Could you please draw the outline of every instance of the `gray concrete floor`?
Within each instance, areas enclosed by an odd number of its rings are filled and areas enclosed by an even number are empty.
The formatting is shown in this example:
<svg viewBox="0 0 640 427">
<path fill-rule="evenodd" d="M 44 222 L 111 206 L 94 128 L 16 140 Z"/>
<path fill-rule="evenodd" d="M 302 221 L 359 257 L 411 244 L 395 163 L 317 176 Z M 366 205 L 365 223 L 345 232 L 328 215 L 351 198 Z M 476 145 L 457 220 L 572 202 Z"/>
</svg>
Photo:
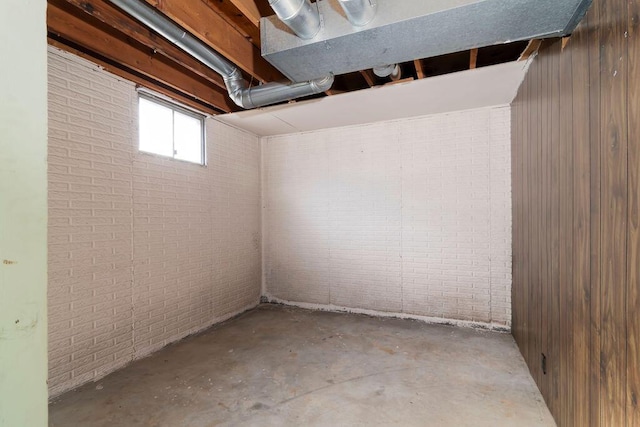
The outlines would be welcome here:
<svg viewBox="0 0 640 427">
<path fill-rule="evenodd" d="M 519 426 L 555 426 L 510 334 L 427 324 L 415 321 L 310 311 L 278 306 L 264 305 L 237 318 L 170 346 L 103 379 L 62 395 L 50 404 L 50 426 L 288 426 Z"/>
</svg>

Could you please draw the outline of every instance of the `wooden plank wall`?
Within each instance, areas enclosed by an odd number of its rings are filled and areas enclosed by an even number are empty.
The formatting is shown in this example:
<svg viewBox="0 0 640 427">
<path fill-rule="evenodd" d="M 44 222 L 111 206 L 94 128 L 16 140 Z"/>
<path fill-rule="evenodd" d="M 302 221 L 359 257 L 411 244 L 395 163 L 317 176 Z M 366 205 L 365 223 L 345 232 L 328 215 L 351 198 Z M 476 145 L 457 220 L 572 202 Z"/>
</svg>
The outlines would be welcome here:
<svg viewBox="0 0 640 427">
<path fill-rule="evenodd" d="M 512 107 L 513 215 L 513 333 L 532 374 L 559 426 L 640 426 L 640 212 L 640 0 L 594 0 L 586 17 L 563 49 L 561 41 L 546 41 L 533 63 Z"/>
</svg>

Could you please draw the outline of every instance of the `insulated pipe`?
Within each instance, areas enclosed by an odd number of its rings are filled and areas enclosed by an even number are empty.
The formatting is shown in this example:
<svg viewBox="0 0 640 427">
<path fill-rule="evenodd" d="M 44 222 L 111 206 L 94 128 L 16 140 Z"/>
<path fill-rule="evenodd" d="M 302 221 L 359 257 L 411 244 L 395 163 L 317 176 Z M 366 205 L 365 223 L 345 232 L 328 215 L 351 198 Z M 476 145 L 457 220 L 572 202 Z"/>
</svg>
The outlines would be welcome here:
<svg viewBox="0 0 640 427">
<path fill-rule="evenodd" d="M 357 27 L 364 26 L 371 22 L 376 15 L 377 7 L 377 0 L 339 0 L 340 3 L 348 19 L 352 25 Z"/>
<path fill-rule="evenodd" d="M 173 43 L 184 51 L 215 71 L 222 76 L 231 99 L 239 106 L 246 109 L 256 108 L 276 103 L 323 92 L 331 88 L 334 79 L 332 75 L 306 82 L 285 84 L 281 83 L 269 83 L 251 88 L 247 87 L 241 72 L 230 62 L 190 34 L 186 32 L 171 21 L 139 0 L 108 0 L 112 3 Z"/>
<path fill-rule="evenodd" d="M 319 12 L 316 4 L 312 5 L 309 0 L 269 0 L 270 5 L 280 20 L 292 30 L 299 37 L 303 39 L 311 39 L 317 35 L 321 28 Z"/>
</svg>

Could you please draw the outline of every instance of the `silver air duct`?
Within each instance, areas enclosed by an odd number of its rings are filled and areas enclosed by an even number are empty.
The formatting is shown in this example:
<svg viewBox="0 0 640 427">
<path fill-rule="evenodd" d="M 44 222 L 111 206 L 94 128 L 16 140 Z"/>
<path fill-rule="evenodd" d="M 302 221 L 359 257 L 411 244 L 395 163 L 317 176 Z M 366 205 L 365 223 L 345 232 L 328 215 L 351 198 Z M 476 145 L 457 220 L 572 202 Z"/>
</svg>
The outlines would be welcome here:
<svg viewBox="0 0 640 427">
<path fill-rule="evenodd" d="M 312 5 L 309 0 L 269 0 L 270 5 L 280 20 L 292 30 L 299 37 L 303 39 L 311 39 L 317 35 L 321 28 L 319 12 L 316 5 Z"/>
<path fill-rule="evenodd" d="M 285 84 L 279 83 L 269 83 L 259 86 L 249 88 L 244 80 L 240 71 L 235 66 L 199 40 L 150 7 L 144 5 L 142 1 L 136 0 L 108 0 L 112 3 L 167 39 L 186 52 L 221 75 L 224 81 L 231 99 L 239 106 L 246 109 L 255 108 L 323 92 L 330 89 L 333 83 L 333 75 L 315 79 L 306 82 Z"/>
<path fill-rule="evenodd" d="M 357 27 L 364 26 L 371 22 L 376 15 L 377 7 L 377 0 L 339 0 L 340 3 L 348 19 L 352 25 Z"/>
<path fill-rule="evenodd" d="M 239 105 L 245 108 L 253 108 L 290 100 L 319 93 L 324 92 L 330 89 L 333 83 L 334 77 L 331 75 L 320 79 L 316 79 L 308 82 L 284 84 L 275 82 L 247 89 L 234 84 L 239 81 L 245 82 L 239 74 L 239 79 L 235 79 L 230 83 L 225 76 L 225 82 L 229 90 L 230 97 Z"/>
<path fill-rule="evenodd" d="M 401 70 L 398 64 L 393 64 L 389 65 L 386 65 L 372 68 L 375 75 L 382 78 L 386 77 L 390 77 L 394 81 L 400 80 L 401 74 Z"/>
<path fill-rule="evenodd" d="M 341 75 L 386 64 L 395 64 L 514 41 L 563 36 L 572 32 L 586 12 L 592 0 L 377 0 L 377 11 L 374 19 L 365 26 L 357 27 L 346 22 L 344 9 L 338 6 L 338 0 L 316 0 L 315 4 L 322 18 L 322 31 L 311 40 L 302 40 L 289 31 L 276 16 L 262 18 L 260 23 L 262 56 L 292 81 L 305 81 L 330 74 Z M 367 4 L 366 0 L 340 0 L 343 7 L 355 3 Z"/>
</svg>

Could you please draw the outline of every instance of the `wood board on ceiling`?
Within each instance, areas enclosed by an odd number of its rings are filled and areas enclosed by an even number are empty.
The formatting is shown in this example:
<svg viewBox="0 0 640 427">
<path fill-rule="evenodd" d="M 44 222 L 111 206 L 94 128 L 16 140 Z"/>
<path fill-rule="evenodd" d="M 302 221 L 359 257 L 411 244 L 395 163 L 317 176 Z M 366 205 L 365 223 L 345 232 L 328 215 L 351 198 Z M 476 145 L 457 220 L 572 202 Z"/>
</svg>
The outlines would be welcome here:
<svg viewBox="0 0 640 427">
<path fill-rule="evenodd" d="M 271 136 L 384 121 L 508 104 L 513 100 L 528 68 L 528 61 L 507 63 L 398 84 L 376 87 L 370 89 L 300 102 L 217 116 L 217 120 L 248 131 L 260 136 Z"/>
</svg>

